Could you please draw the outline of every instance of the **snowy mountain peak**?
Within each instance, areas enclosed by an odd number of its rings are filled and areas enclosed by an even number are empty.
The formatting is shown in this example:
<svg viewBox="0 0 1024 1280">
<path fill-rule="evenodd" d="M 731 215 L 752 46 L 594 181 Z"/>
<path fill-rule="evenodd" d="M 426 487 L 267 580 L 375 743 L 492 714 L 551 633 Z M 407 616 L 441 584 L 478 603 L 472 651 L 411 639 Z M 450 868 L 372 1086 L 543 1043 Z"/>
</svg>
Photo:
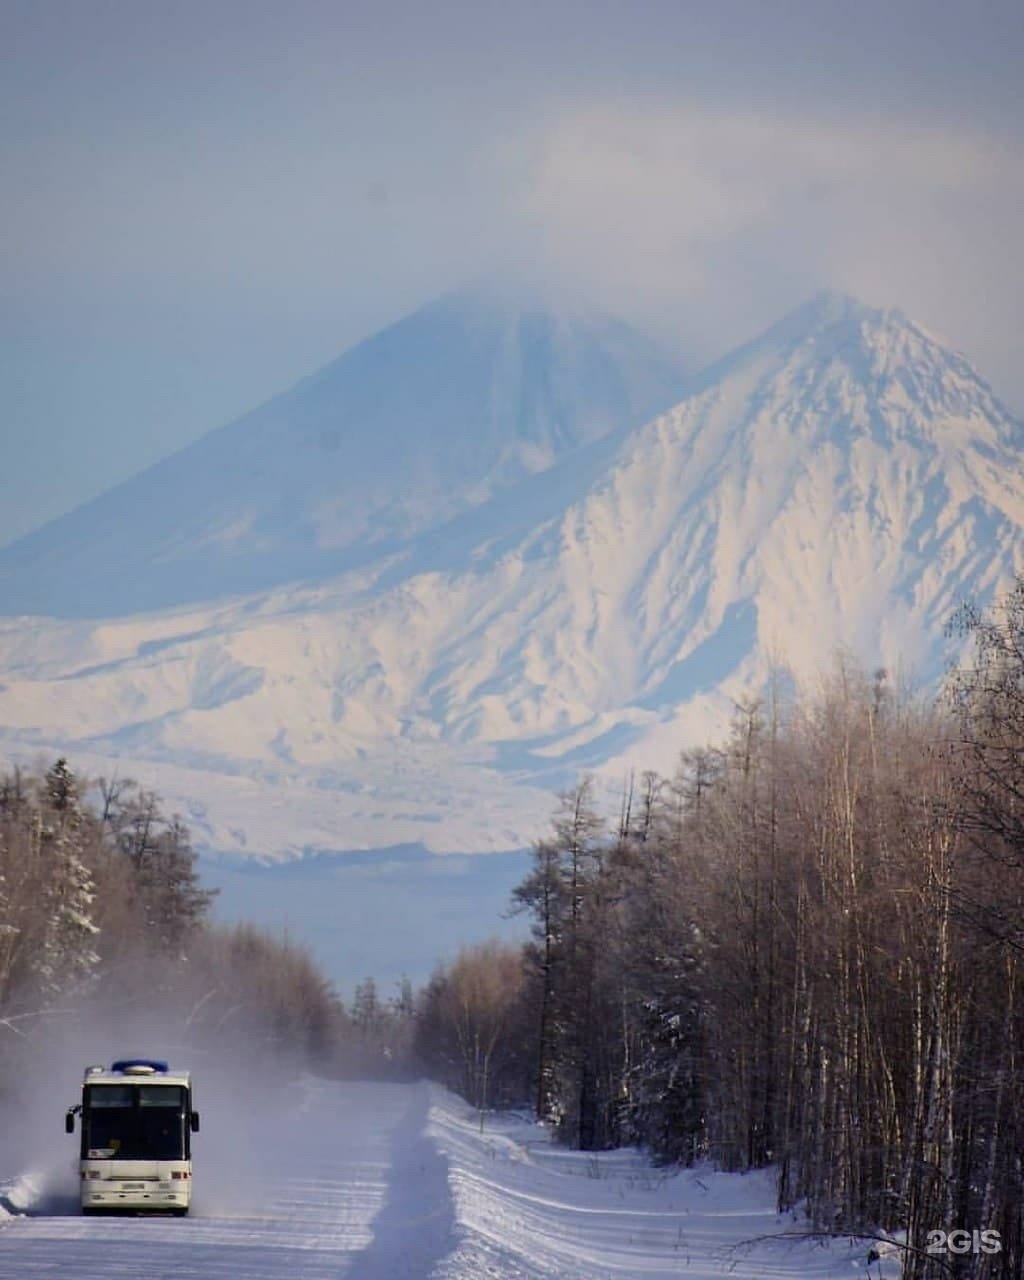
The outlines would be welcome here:
<svg viewBox="0 0 1024 1280">
<path fill-rule="evenodd" d="M 1024 441 L 1019 424 L 968 361 L 895 308 L 873 308 L 844 293 L 823 292 L 797 308 L 751 342 L 708 369 L 694 384 L 694 392 L 742 384 L 771 385 L 776 410 L 770 415 L 776 424 L 794 419 L 800 407 L 815 403 L 820 424 L 835 433 L 841 423 L 853 431 L 875 432 L 883 442 L 914 435 L 922 443 L 971 438 L 975 446 L 984 449 L 1019 448 Z"/>
<path fill-rule="evenodd" d="M 948 360 L 951 354 L 940 342 L 911 321 L 900 309 L 871 306 L 846 293 L 835 291 L 822 291 L 788 313 L 751 342 L 743 346 L 707 372 L 713 377 L 720 376 L 722 369 L 752 357 L 771 351 L 781 358 L 790 359 L 797 355 L 816 361 L 832 352 L 841 352 L 851 346 L 862 349 L 879 349 L 891 344 L 914 340 L 928 344 L 942 361 Z"/>
<path fill-rule="evenodd" d="M 139 611 L 320 578 L 393 550 L 624 424 L 639 423 L 677 400 L 685 385 L 679 366 L 650 341 L 623 323 L 516 306 L 477 291 L 444 297 L 362 343 L 295 387 L 69 515 L 0 552 L 0 607 L 4 612 L 92 616 Z"/>
</svg>

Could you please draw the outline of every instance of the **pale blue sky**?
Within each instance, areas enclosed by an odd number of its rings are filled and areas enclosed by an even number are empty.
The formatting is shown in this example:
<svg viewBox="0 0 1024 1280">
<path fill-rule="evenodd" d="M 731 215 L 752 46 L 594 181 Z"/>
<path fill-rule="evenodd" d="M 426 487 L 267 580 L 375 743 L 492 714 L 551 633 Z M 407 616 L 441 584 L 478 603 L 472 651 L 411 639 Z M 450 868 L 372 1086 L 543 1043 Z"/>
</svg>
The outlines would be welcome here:
<svg viewBox="0 0 1024 1280">
<path fill-rule="evenodd" d="M 745 0 L 734 3 L 334 3 L 251 0 L 0 0 L 0 545 L 265 399 L 428 297 L 481 274 L 508 273 L 586 295 L 659 332 L 693 360 L 715 357 L 824 284 L 847 288 L 872 302 L 897 303 L 966 352 L 1019 412 L 1024 405 L 1024 372 L 1018 355 L 1024 268 L 1020 244 L 1024 203 L 1024 20 L 1019 2 L 943 4 L 942 0 Z"/>
</svg>

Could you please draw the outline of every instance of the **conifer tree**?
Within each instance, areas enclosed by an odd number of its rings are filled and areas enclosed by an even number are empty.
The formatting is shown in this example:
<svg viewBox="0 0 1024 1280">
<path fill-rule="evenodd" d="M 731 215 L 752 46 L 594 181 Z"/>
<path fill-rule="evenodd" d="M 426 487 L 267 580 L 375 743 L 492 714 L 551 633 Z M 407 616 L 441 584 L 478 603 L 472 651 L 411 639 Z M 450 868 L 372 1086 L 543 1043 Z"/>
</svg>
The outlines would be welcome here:
<svg viewBox="0 0 1024 1280">
<path fill-rule="evenodd" d="M 95 895 L 92 872 L 82 859 L 82 838 L 85 821 L 80 802 L 78 784 L 65 758 L 61 756 L 47 772 L 40 790 L 40 805 L 32 821 L 31 838 L 44 869 L 45 924 L 38 957 L 38 970 L 44 993 L 52 995 L 88 977 L 100 962 L 93 940 L 100 931 L 91 914 Z"/>
</svg>

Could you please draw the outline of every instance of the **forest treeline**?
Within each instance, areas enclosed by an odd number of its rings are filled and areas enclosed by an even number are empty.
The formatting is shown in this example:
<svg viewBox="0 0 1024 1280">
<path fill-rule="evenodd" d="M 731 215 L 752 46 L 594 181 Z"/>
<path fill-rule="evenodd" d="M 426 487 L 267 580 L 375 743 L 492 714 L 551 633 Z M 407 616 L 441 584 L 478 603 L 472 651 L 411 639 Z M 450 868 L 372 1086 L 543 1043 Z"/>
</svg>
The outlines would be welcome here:
<svg viewBox="0 0 1024 1280">
<path fill-rule="evenodd" d="M 345 1005 L 305 950 L 249 926 L 214 926 L 186 826 L 137 784 L 99 780 L 83 790 L 66 762 L 0 778 L 0 1090 L 7 1059 L 31 1048 L 35 1025 L 82 1009 L 159 1010 L 191 1045 L 233 1038 L 338 1075 L 430 1073 L 481 1109 L 528 1104 L 570 1145 L 594 1150 L 637 1142 L 666 1162 L 713 1161 L 727 1169 L 777 1167 L 780 1207 L 798 1209 L 816 1230 L 906 1230 L 906 1277 L 1020 1277 L 1024 1272 L 1024 973 L 1024 579 L 989 613 L 965 608 L 954 622 L 968 654 L 937 701 L 903 697 L 887 678 L 841 661 L 815 694 L 795 693 L 781 680 L 770 697 L 737 707 L 731 733 L 718 745 L 684 753 L 669 776 L 648 772 L 629 786 L 613 814 L 602 812 L 589 777 L 564 794 L 511 904 L 532 926 L 526 945 L 492 942 L 465 948 L 417 993 L 407 984 L 386 1000 L 368 978 Z M 927 1255 L 929 1231 L 998 1231 L 1002 1252 Z"/>
<path fill-rule="evenodd" d="M 905 1276 L 1024 1276 L 1024 580 L 989 614 L 965 608 L 954 622 L 969 652 L 940 699 L 927 705 L 898 694 L 882 671 L 869 676 L 843 661 L 815 695 L 775 696 L 739 707 L 728 739 L 715 748 L 684 753 L 671 777 L 648 773 L 628 788 L 616 813 L 600 813 L 589 778 L 561 797 L 550 835 L 535 845 L 531 871 L 514 896 L 532 922 L 532 939 L 524 951 L 495 944 L 470 949 L 437 975 L 422 997 L 417 1029 L 420 1052 L 440 1076 L 481 1108 L 528 1099 L 568 1143 L 588 1150 L 640 1142 L 667 1163 L 710 1159 L 728 1169 L 777 1166 L 780 1208 L 800 1207 L 821 1231 L 906 1230 Z M 929 1231 L 999 1231 L 1002 1252 L 928 1255 Z"/>
<path fill-rule="evenodd" d="M 15 769 L 0 778 L 0 1097 L 16 1072 L 63 1032 L 73 1039 L 76 1025 L 100 1026 L 138 1036 L 140 1027 L 189 1053 L 229 1043 L 266 1064 L 303 1064 L 336 1074 L 389 1073 L 407 1069 L 414 997 L 407 983 L 390 999 L 381 999 L 372 978 L 360 983 L 349 1006 L 341 1001 L 306 949 L 249 924 L 229 926 L 210 922 L 213 893 L 201 887 L 189 831 L 179 817 L 167 814 L 159 796 L 129 780 L 80 781 L 63 757 L 47 768 Z"/>
</svg>

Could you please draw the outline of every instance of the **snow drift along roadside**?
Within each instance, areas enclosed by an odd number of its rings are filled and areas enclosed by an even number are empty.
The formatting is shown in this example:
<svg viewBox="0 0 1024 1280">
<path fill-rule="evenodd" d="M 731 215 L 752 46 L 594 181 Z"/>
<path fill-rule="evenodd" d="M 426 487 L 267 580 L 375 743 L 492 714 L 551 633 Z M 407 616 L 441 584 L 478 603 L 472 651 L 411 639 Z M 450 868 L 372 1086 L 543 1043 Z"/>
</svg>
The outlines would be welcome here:
<svg viewBox="0 0 1024 1280">
<path fill-rule="evenodd" d="M 896 1255 L 868 1264 L 869 1243 L 863 1240 L 814 1240 L 803 1235 L 804 1223 L 776 1213 L 774 1176 L 770 1170 L 735 1175 L 706 1168 L 687 1170 L 655 1168 L 644 1154 L 633 1149 L 591 1154 L 555 1147 L 547 1129 L 521 1117 L 487 1116 L 482 1134 L 478 1115 L 443 1090 L 435 1089 L 427 1128 L 448 1161 L 455 1215 L 455 1235 L 450 1253 L 432 1274 L 432 1280 L 633 1280 L 706 1280 L 727 1275 L 742 1280 L 819 1280 L 861 1274 L 876 1280 L 894 1280 L 901 1273 Z"/>
</svg>

